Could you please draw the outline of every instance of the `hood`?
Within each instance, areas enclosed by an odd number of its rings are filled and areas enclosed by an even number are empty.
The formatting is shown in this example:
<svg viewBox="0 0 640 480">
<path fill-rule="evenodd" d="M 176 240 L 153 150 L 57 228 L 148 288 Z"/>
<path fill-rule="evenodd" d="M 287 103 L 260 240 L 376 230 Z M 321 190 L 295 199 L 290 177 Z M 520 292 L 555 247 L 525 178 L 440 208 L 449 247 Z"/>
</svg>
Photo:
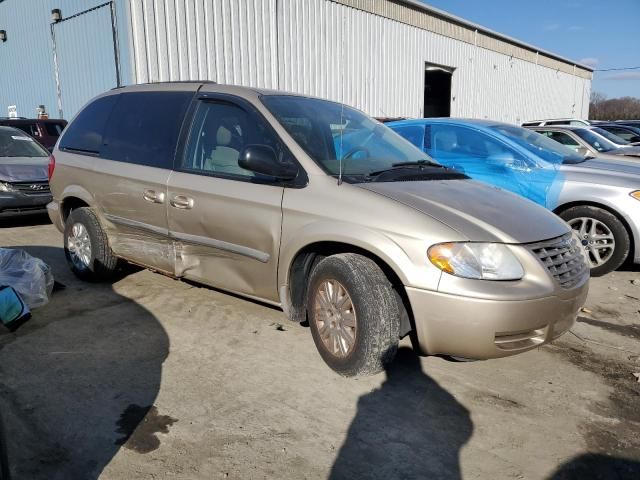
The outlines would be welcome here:
<svg viewBox="0 0 640 480">
<path fill-rule="evenodd" d="M 629 156 L 640 157 L 640 147 L 634 146 L 629 145 L 612 150 L 608 152 L 608 154 Z"/>
<path fill-rule="evenodd" d="M 615 156 L 617 157 L 597 158 L 588 159 L 585 161 L 580 163 L 569 165 L 564 165 L 560 168 L 564 170 L 583 170 L 609 172 L 616 174 L 635 175 L 640 175 L 640 161 L 632 159 L 626 159 L 622 156 Z"/>
<path fill-rule="evenodd" d="M 501 189 L 470 180 L 447 180 L 443 181 L 425 181 L 366 183 L 356 185 L 407 205 L 447 225 L 471 241 L 515 243 L 529 243 L 554 238 L 569 232 L 569 227 L 553 213 L 524 198 Z"/>
<path fill-rule="evenodd" d="M 48 180 L 48 165 L 49 161 L 47 157 L 0 157 L 0 181 L 11 182 L 19 182 L 44 181 Z"/>
</svg>

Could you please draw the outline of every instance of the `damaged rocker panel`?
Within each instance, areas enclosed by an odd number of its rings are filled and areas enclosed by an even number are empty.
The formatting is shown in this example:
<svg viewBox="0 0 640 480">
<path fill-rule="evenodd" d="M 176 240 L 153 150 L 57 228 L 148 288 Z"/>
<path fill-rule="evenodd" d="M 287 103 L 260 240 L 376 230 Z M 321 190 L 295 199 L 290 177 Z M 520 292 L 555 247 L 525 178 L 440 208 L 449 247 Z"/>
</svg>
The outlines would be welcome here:
<svg viewBox="0 0 640 480">
<path fill-rule="evenodd" d="M 266 264 L 270 260 L 271 255 L 265 252 L 241 245 L 201 236 L 177 232 L 171 232 L 167 229 L 128 219 L 117 216 L 106 214 L 104 218 L 113 223 L 144 230 L 176 240 L 188 243 L 206 246 L 252 258 Z"/>
</svg>

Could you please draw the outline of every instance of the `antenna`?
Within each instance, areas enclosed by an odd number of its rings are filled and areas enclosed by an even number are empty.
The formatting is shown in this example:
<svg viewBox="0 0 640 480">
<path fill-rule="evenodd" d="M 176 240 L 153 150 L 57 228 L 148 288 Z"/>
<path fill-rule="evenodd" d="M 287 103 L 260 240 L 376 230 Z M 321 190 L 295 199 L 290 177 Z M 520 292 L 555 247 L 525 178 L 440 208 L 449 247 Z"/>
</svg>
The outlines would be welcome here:
<svg viewBox="0 0 640 480">
<path fill-rule="evenodd" d="M 345 68 L 344 59 L 344 41 L 340 41 L 340 61 L 341 65 L 340 78 L 340 102 L 341 106 L 340 123 L 340 150 L 339 167 L 338 186 L 342 185 L 343 168 L 343 138 L 344 128 L 342 128 L 344 120 L 344 72 Z M 344 36 L 346 31 L 345 28 L 345 21 L 346 15 L 343 15 L 342 20 L 342 36 Z"/>
</svg>

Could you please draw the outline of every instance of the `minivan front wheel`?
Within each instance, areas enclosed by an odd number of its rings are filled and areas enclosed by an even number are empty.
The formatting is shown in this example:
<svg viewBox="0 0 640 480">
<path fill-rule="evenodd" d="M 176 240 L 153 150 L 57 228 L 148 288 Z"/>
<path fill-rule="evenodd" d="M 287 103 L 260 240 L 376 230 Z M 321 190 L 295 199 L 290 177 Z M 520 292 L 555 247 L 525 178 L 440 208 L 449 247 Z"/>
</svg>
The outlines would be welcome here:
<svg viewBox="0 0 640 480">
<path fill-rule="evenodd" d="M 623 264 L 629 254 L 630 246 L 630 237 L 624 225 L 615 215 L 608 211 L 598 207 L 583 205 L 570 208 L 559 214 L 572 228 L 578 235 L 582 244 L 586 251 L 589 260 L 592 276 L 600 276 L 615 270 Z"/>
<path fill-rule="evenodd" d="M 346 253 L 326 257 L 316 265 L 310 276 L 307 303 L 309 323 L 315 345 L 323 359 L 334 371 L 344 376 L 371 375 L 383 370 L 394 358 L 399 340 L 400 319 L 403 307 L 385 274 L 375 262 L 361 255 Z"/>
<path fill-rule="evenodd" d="M 73 210 L 66 219 L 64 234 L 64 250 L 67 261 L 71 269 L 77 277 L 89 281 L 103 281 L 112 277 L 117 268 L 117 259 L 109 246 L 107 237 L 94 212 L 90 208 L 84 207 Z"/>
</svg>

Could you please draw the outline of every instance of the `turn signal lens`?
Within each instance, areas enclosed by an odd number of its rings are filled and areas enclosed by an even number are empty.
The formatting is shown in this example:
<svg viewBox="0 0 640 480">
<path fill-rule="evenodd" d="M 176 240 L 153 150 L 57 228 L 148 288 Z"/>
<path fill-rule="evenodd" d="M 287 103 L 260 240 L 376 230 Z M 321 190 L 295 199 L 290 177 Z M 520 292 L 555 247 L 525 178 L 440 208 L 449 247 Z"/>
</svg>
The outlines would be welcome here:
<svg viewBox="0 0 640 480">
<path fill-rule="evenodd" d="M 636 199 L 636 200 L 640 200 L 640 190 L 637 190 L 630 193 L 630 196 Z"/>
<path fill-rule="evenodd" d="M 52 153 L 49 157 L 48 170 L 48 177 L 49 181 L 50 181 L 53 175 L 55 169 L 55 165 L 56 163 L 55 158 L 53 154 Z"/>
<path fill-rule="evenodd" d="M 458 243 L 445 243 L 433 245 L 428 251 L 429 259 L 433 265 L 445 272 L 463 278 L 489 280 L 520 280 L 524 275 L 524 269 L 518 260 L 506 245 L 497 243 L 473 243 L 462 242 Z"/>
</svg>

